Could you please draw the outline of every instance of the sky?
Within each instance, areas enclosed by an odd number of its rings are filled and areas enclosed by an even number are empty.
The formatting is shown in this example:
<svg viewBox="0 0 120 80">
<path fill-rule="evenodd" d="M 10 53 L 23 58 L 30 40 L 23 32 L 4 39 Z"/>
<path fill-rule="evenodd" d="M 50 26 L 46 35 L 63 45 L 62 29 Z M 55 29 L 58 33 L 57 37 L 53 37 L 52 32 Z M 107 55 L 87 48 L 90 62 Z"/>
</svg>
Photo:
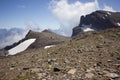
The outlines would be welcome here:
<svg viewBox="0 0 120 80">
<path fill-rule="evenodd" d="M 50 28 L 52 27 L 56 28 L 56 26 L 55 26 L 57 23 L 52 15 L 49 9 L 48 10 L 48 6 L 49 0 L 0 0 L 0 27 L 4 27 L 8 28 L 15 27 L 25 28 L 27 25 L 28 24 L 32 22 L 33 23 L 36 25 L 39 25 L 41 27 L 46 27 Z"/>
<path fill-rule="evenodd" d="M 46 29 L 55 29 L 53 30 L 59 29 L 64 32 L 59 34 L 67 35 L 71 35 L 72 28 L 78 25 L 79 24 L 79 20 L 81 15 L 85 15 L 90 13 L 96 10 L 103 9 L 101 10 L 119 11 L 120 11 L 120 7 L 119 6 L 120 0 L 0 0 L 0 28 L 7 28 L 7 29 L 16 27 L 17 28 L 22 28 L 24 29 L 29 27 L 33 28 Z"/>
</svg>

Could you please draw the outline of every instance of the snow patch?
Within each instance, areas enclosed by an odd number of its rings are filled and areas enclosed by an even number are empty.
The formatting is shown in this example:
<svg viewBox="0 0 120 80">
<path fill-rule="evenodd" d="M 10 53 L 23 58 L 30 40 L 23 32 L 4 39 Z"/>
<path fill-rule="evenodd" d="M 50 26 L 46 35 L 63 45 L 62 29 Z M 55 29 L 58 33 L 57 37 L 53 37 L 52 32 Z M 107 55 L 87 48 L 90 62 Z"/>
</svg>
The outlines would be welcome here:
<svg viewBox="0 0 120 80">
<path fill-rule="evenodd" d="M 48 45 L 50 46 L 45 46 L 44 49 L 46 49 L 56 46 L 54 45 Z"/>
<path fill-rule="evenodd" d="M 106 15 L 105 15 L 106 17 L 108 16 Z"/>
<path fill-rule="evenodd" d="M 106 13 L 109 15 L 111 15 L 111 13 L 109 12 Z"/>
<path fill-rule="evenodd" d="M 120 26 L 120 23 L 118 21 L 117 25 Z"/>
<path fill-rule="evenodd" d="M 27 49 L 31 44 L 35 42 L 36 39 L 30 39 L 26 40 L 13 48 L 7 51 L 10 53 L 7 55 L 14 55 L 23 51 Z"/>
<path fill-rule="evenodd" d="M 90 25 L 86 25 L 82 24 L 83 27 L 80 28 L 85 32 L 91 31 L 95 31 L 95 30 L 91 28 L 91 23 Z"/>
</svg>

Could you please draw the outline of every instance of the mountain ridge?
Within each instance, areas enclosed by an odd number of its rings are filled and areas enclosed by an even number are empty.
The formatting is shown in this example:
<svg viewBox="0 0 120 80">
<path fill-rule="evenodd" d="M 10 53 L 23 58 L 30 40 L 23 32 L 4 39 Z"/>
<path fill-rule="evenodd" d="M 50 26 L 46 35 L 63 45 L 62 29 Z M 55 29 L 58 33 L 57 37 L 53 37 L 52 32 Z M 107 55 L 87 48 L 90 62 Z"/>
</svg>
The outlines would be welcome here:
<svg viewBox="0 0 120 80">
<path fill-rule="evenodd" d="M 84 31 L 83 30 L 82 28 L 90 28 L 96 31 L 99 31 L 104 30 L 110 28 L 116 28 L 120 27 L 120 12 L 112 12 L 108 11 L 98 10 L 99 11 L 92 12 L 92 13 L 85 16 L 81 16 L 79 25 L 78 26 L 73 28 L 73 32 L 72 36 L 74 36 Z"/>
<path fill-rule="evenodd" d="M 40 32 L 35 31 L 31 30 L 29 30 L 25 37 L 19 41 L 13 44 L 14 45 L 7 46 L 2 50 L 4 51 L 1 50 L 3 53 L 6 49 L 6 52 L 11 49 L 15 47 L 21 43 L 27 40 L 35 38 L 33 39 L 36 39 L 35 42 L 30 45 L 27 49 L 33 49 L 37 48 L 35 49 L 40 48 L 44 48 L 45 46 L 52 45 L 57 45 L 63 43 L 67 41 L 69 41 L 70 38 L 69 37 L 65 37 L 54 33 L 48 30 L 44 30 Z M 2 56 L 2 53 L 1 54 Z"/>
</svg>

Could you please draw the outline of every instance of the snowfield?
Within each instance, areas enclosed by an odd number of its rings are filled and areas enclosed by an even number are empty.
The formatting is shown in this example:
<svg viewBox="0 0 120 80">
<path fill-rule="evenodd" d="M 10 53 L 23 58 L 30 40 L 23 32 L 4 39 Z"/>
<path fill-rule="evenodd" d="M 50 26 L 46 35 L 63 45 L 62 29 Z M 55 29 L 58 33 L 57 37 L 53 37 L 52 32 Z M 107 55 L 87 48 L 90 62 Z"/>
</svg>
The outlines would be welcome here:
<svg viewBox="0 0 120 80">
<path fill-rule="evenodd" d="M 111 13 L 109 12 L 106 13 L 109 15 L 111 15 Z"/>
<path fill-rule="evenodd" d="M 120 26 L 120 23 L 118 21 L 117 25 Z"/>
<path fill-rule="evenodd" d="M 96 31 L 90 27 L 92 26 L 90 25 L 83 25 L 85 24 L 81 25 L 84 26 L 80 28 L 85 32 L 92 31 Z"/>
<path fill-rule="evenodd" d="M 27 40 L 26 40 L 13 48 L 9 50 L 8 51 L 9 54 L 7 55 L 14 55 L 23 51 L 27 49 L 31 44 L 35 42 L 36 39 L 29 39 Z"/>
</svg>

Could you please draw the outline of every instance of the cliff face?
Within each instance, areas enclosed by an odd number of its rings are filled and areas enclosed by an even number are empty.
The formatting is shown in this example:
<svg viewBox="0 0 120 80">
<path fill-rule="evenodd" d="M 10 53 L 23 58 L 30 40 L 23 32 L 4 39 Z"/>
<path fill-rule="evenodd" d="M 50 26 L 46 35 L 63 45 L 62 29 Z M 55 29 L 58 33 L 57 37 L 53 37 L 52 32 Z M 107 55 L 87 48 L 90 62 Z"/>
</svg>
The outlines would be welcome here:
<svg viewBox="0 0 120 80">
<path fill-rule="evenodd" d="M 85 16 L 82 16 L 80 20 L 80 23 L 77 27 L 73 28 L 73 32 L 72 36 L 76 36 L 78 34 L 85 31 L 83 30 L 89 28 L 91 30 L 98 31 L 110 28 L 116 28 L 120 27 L 120 12 L 113 12 L 98 10 L 100 11 L 96 11 L 92 13 Z"/>
</svg>

